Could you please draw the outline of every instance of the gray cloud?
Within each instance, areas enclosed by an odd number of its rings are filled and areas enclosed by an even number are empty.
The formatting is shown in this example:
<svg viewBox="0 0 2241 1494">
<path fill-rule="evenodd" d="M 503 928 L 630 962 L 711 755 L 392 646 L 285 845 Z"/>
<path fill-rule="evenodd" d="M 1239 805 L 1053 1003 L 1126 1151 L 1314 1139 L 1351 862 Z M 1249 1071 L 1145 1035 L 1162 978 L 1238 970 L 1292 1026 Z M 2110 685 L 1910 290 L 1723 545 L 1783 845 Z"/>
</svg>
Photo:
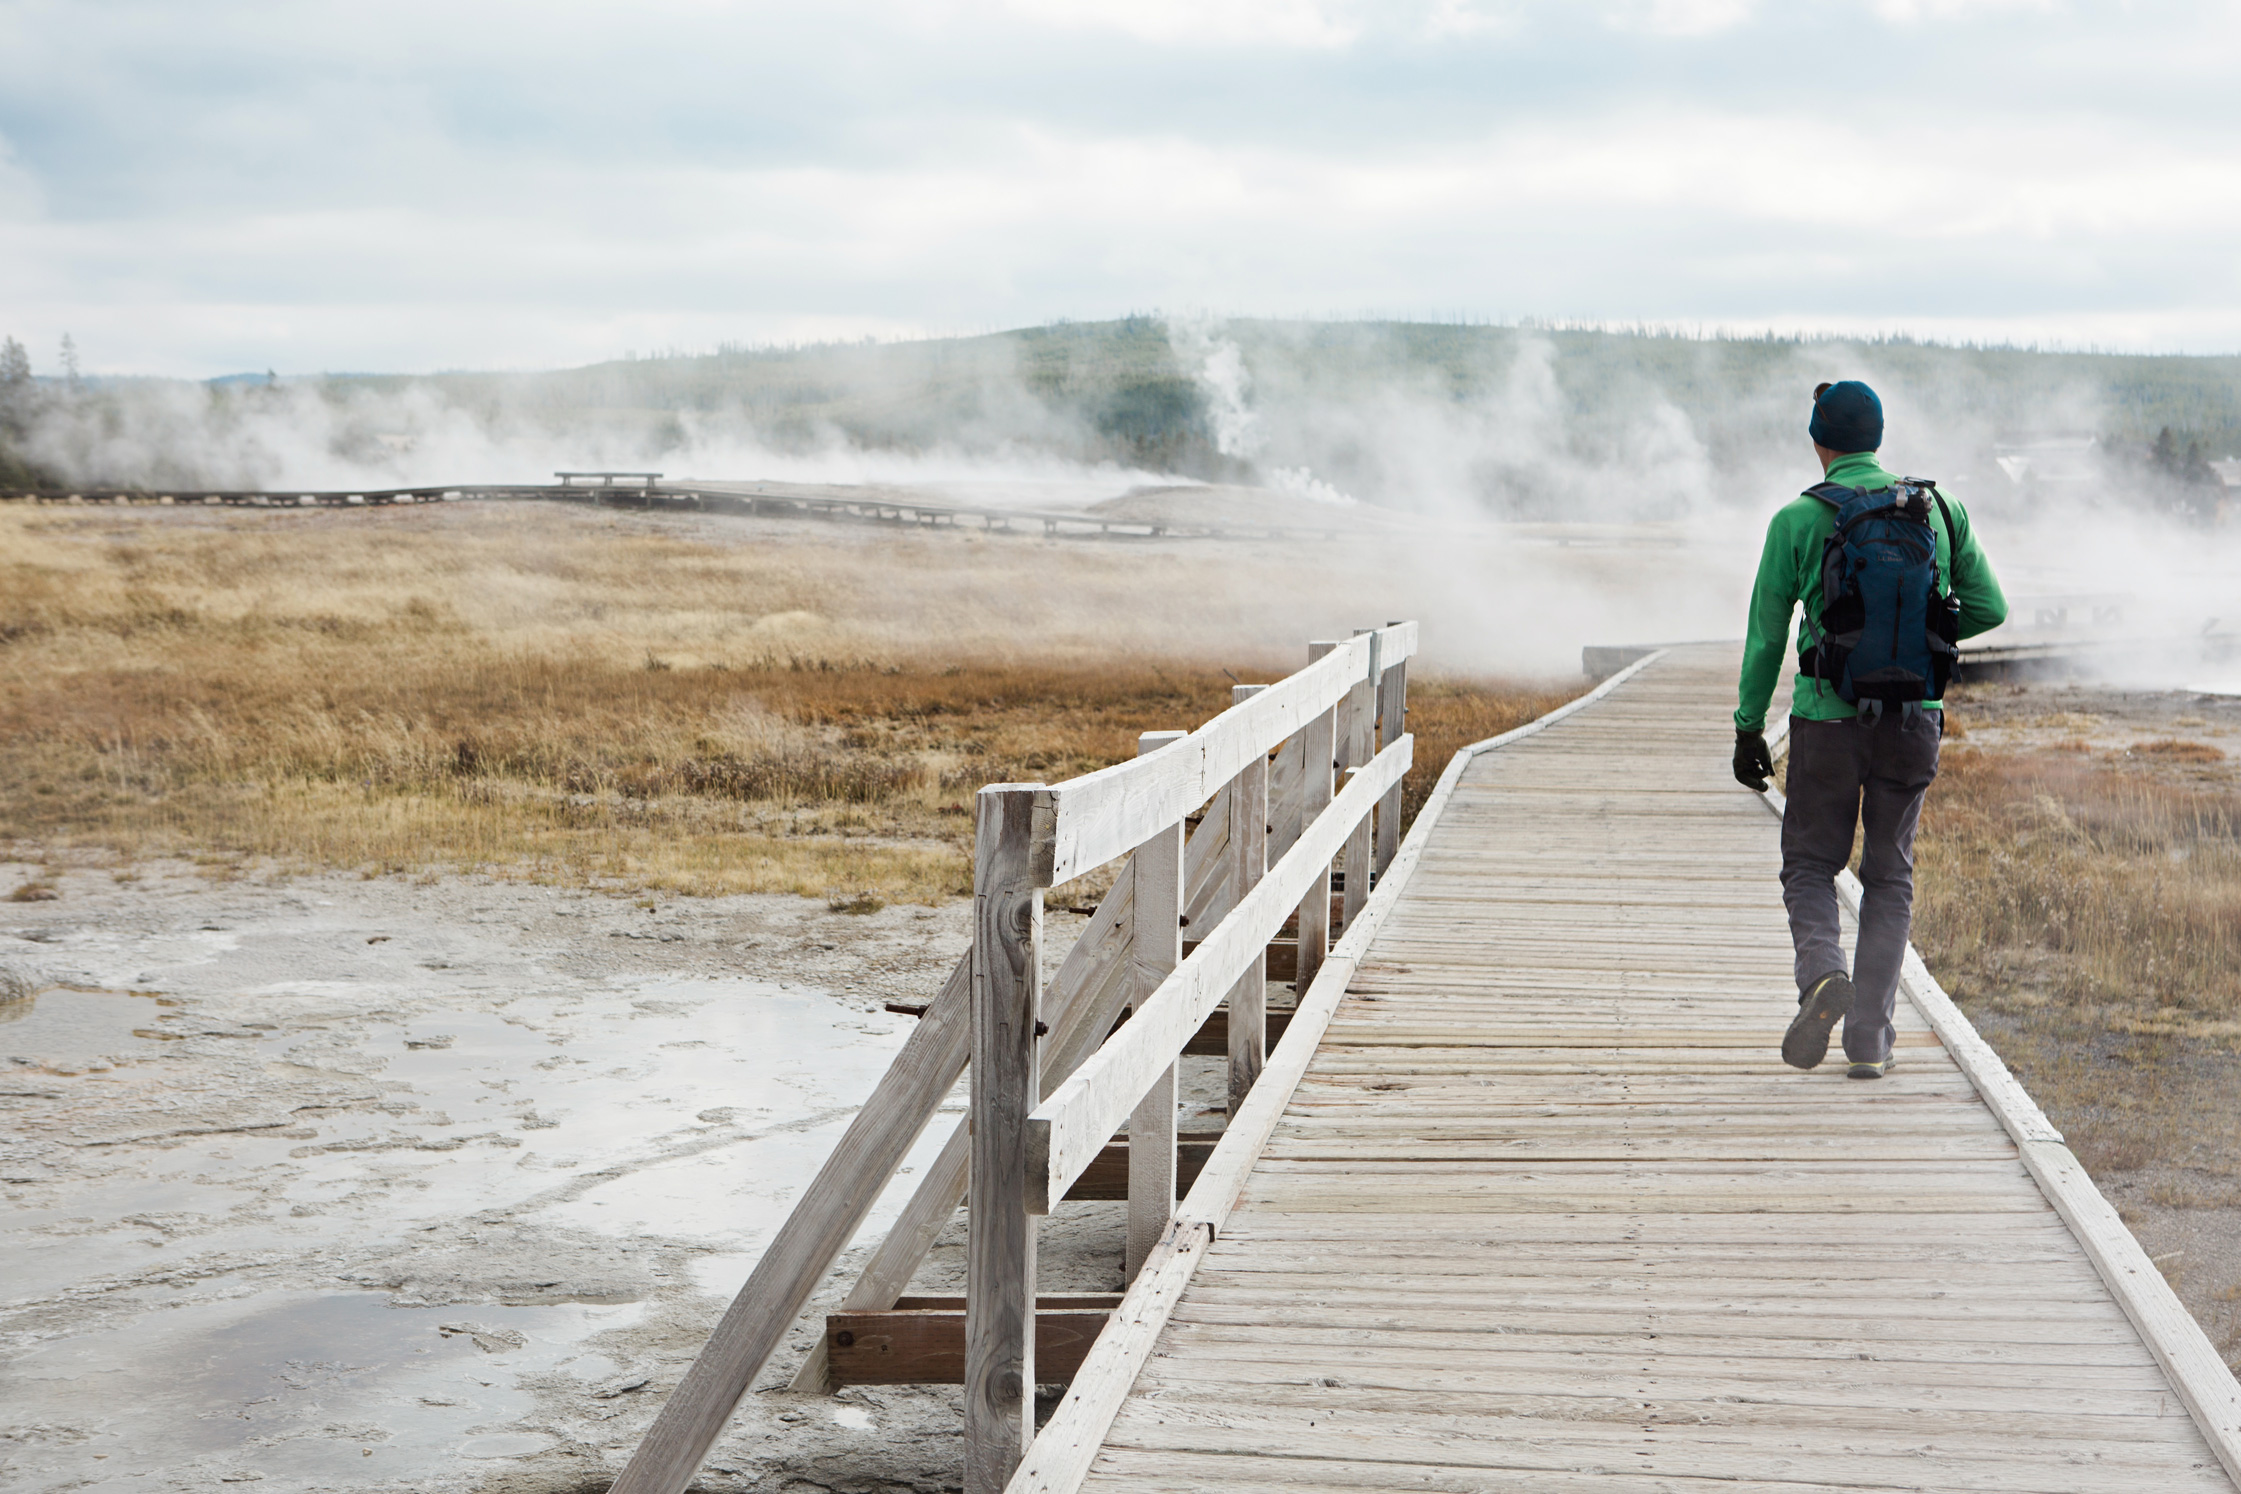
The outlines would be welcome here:
<svg viewBox="0 0 2241 1494">
<path fill-rule="evenodd" d="M 901 0 L 805 7 L 666 0 L 635 6 L 404 3 L 376 8 L 211 0 L 82 5 L 0 0 L 0 318 L 47 366 L 66 328 L 98 372 L 545 365 L 668 346 L 983 328 L 1157 307 L 1282 314 L 1369 310 L 1883 331 L 2201 350 L 2241 347 L 2241 120 L 2227 102 L 2241 25 L 2231 6 L 1884 1 L 1805 8 L 1727 0 L 1614 0 L 1596 5 L 1310 0 Z"/>
</svg>

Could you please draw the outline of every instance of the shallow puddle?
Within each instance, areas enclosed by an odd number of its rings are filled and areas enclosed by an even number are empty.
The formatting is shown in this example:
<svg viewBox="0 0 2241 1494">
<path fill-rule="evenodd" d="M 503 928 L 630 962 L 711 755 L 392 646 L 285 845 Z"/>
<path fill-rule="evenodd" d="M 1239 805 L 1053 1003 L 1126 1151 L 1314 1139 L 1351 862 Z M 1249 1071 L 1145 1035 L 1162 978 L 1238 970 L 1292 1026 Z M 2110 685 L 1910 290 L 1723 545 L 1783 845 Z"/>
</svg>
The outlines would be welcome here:
<svg viewBox="0 0 2241 1494">
<path fill-rule="evenodd" d="M 193 1475 L 213 1482 L 250 1472 L 292 1487 L 425 1476 L 445 1469 L 457 1458 L 521 1456 L 555 1444 L 550 1434 L 511 1428 L 534 1408 L 521 1377 L 559 1373 L 593 1384 L 613 1374 L 613 1363 L 580 1347 L 588 1333 L 621 1325 L 642 1310 L 635 1306 L 398 1308 L 381 1294 L 274 1293 L 149 1313 L 118 1329 L 69 1336 L 16 1358 L 0 1381 L 21 1451 L 12 1458 L 9 1488 L 126 1487 L 150 1474 Z M 74 1411 L 67 1430 L 50 1428 L 40 1413 L 67 1405 Z"/>
<path fill-rule="evenodd" d="M 909 1032 L 909 1018 L 853 1011 L 821 993 L 744 980 L 675 978 L 426 1011 L 402 1020 L 336 1018 L 329 993 L 277 986 L 229 1007 L 242 1021 L 112 991 L 46 991 L 0 1027 L 0 1052 L 25 1076 L 18 1102 L 101 1170 L 15 1195 L 0 1226 L 11 1356 L 0 1372 L 8 1489 L 204 1488 L 265 1477 L 287 1487 L 455 1486 L 474 1466 L 537 1456 L 611 1407 L 592 1387 L 632 1369 L 586 1347 L 590 1335 L 637 1324 L 660 1292 L 733 1293 Z M 945 1116 L 920 1140 L 913 1165 L 870 1221 L 881 1230 L 953 1123 Z M 89 1147 L 84 1123 L 141 1125 L 139 1109 L 180 1129 Z M 166 1027 L 203 1041 L 163 1042 Z"/>
<path fill-rule="evenodd" d="M 377 1156 L 417 1174 L 412 1213 L 424 1218 L 501 1207 L 541 1209 L 560 1221 L 605 1231 L 738 1237 L 742 1228 L 775 1227 L 768 1204 L 791 1194 L 830 1149 L 830 1139 L 813 1135 L 845 1120 L 888 1065 L 910 1019 L 848 1012 L 820 994 L 740 981 L 681 980 L 631 988 L 607 1000 L 522 998 L 487 1011 L 447 1012 L 367 1028 L 349 1057 L 366 1060 L 395 1113 L 358 1114 L 315 1123 L 316 1139 L 292 1149 L 291 1201 L 314 1204 L 352 1186 Z M 278 1062 L 301 1062 L 284 1033 L 260 1045 Z"/>
<path fill-rule="evenodd" d="M 158 1038 L 154 1025 L 166 1015 L 152 995 L 54 986 L 22 999 L 0 1002 L 0 1071 L 31 1069 L 66 1076 L 107 1070 L 148 1050 Z"/>
</svg>

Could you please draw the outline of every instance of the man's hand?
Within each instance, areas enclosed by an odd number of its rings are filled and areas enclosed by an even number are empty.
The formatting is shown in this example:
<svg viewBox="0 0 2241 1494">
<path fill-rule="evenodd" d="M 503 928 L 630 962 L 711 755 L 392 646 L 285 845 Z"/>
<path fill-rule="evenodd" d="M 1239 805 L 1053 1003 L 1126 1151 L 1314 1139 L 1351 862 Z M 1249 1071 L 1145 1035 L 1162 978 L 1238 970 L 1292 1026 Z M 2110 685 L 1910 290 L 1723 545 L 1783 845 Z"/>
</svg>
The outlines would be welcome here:
<svg viewBox="0 0 2241 1494">
<path fill-rule="evenodd" d="M 1737 730 L 1733 762 L 1734 775 L 1739 783 L 1753 791 L 1763 793 L 1768 790 L 1773 766 L 1768 746 L 1763 732 Z"/>
</svg>

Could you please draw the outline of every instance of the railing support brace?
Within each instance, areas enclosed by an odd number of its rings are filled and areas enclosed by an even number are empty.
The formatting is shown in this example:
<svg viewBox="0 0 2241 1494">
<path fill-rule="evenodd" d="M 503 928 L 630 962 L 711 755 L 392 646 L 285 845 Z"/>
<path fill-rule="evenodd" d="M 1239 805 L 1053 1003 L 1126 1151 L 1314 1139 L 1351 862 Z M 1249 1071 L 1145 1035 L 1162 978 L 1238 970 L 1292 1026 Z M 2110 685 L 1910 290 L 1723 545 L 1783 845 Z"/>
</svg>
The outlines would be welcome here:
<svg viewBox="0 0 2241 1494">
<path fill-rule="evenodd" d="M 1375 680 L 1378 663 L 1375 630 L 1358 630 L 1370 635 L 1372 643 L 1370 673 L 1354 685 L 1337 708 L 1335 751 L 1337 773 L 1342 781 L 1346 772 L 1364 766 L 1374 757 Z M 1344 885 L 1342 905 L 1342 925 L 1350 929 L 1368 898 L 1372 876 L 1373 826 L 1368 817 L 1349 836 L 1343 855 Z"/>
<path fill-rule="evenodd" d="M 1405 659 L 1382 667 L 1377 683 L 1378 740 L 1380 748 L 1390 745 L 1406 732 L 1407 663 Z M 1397 854 L 1400 837 L 1403 788 L 1397 783 L 1380 802 L 1376 814 L 1374 867 L 1376 875 L 1381 876 Z"/>
<path fill-rule="evenodd" d="M 1337 747 L 1337 705 L 1315 717 L 1300 733 L 1302 745 L 1301 826 L 1311 825 L 1333 800 Z M 1331 876 L 1327 866 L 1311 886 L 1298 911 L 1298 947 L 1295 991 L 1305 993 L 1329 950 Z M 1340 647 L 1335 641 L 1319 641 L 1309 644 L 1310 663 Z"/>
<path fill-rule="evenodd" d="M 1229 798 L 1230 903 L 1235 906 L 1262 880 L 1268 865 L 1269 813 L 1269 760 L 1260 754 L 1232 782 Z M 1227 997 L 1228 1115 L 1234 1117 L 1266 1064 L 1266 956 L 1264 948 Z M 1232 693 L 1232 704 L 1241 703 L 1264 687 L 1236 686 Z"/>
<path fill-rule="evenodd" d="M 1131 1281 L 1166 1230 L 1176 1198 L 1177 1066 L 1171 1063 L 1132 1111 L 1128 1127 L 1128 1214 L 1125 1251 L 1125 1276 Z M 1134 853 L 1136 917 L 1132 931 L 1129 965 L 1134 1002 L 1140 1006 L 1181 963 L 1181 920 L 1184 903 L 1184 824 L 1178 822 L 1158 832 Z M 1139 757 L 1159 751 L 1188 734 L 1180 731 L 1153 731 L 1139 736 Z"/>
</svg>

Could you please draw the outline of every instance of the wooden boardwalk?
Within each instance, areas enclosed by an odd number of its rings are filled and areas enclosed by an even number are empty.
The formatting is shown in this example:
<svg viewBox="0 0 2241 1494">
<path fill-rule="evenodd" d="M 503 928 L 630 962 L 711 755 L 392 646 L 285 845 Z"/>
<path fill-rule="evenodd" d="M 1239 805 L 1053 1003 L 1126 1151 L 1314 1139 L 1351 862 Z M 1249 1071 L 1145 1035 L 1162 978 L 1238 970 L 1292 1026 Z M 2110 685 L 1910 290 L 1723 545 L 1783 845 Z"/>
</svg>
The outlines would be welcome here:
<svg viewBox="0 0 2241 1494">
<path fill-rule="evenodd" d="M 1091 1489 L 1622 1490 L 2232 1490 L 2235 1486 L 2132 1319 L 1923 1013 L 1902 1000 L 1897 1069 L 1876 1084 L 1784 1068 L 1775 1049 L 1793 995 L 1773 817 L 1727 775 L 1732 649 L 1669 653 L 1602 701 L 1468 766 L 1229 1215 L 1190 1278 L 1090 1467 Z"/>
</svg>

